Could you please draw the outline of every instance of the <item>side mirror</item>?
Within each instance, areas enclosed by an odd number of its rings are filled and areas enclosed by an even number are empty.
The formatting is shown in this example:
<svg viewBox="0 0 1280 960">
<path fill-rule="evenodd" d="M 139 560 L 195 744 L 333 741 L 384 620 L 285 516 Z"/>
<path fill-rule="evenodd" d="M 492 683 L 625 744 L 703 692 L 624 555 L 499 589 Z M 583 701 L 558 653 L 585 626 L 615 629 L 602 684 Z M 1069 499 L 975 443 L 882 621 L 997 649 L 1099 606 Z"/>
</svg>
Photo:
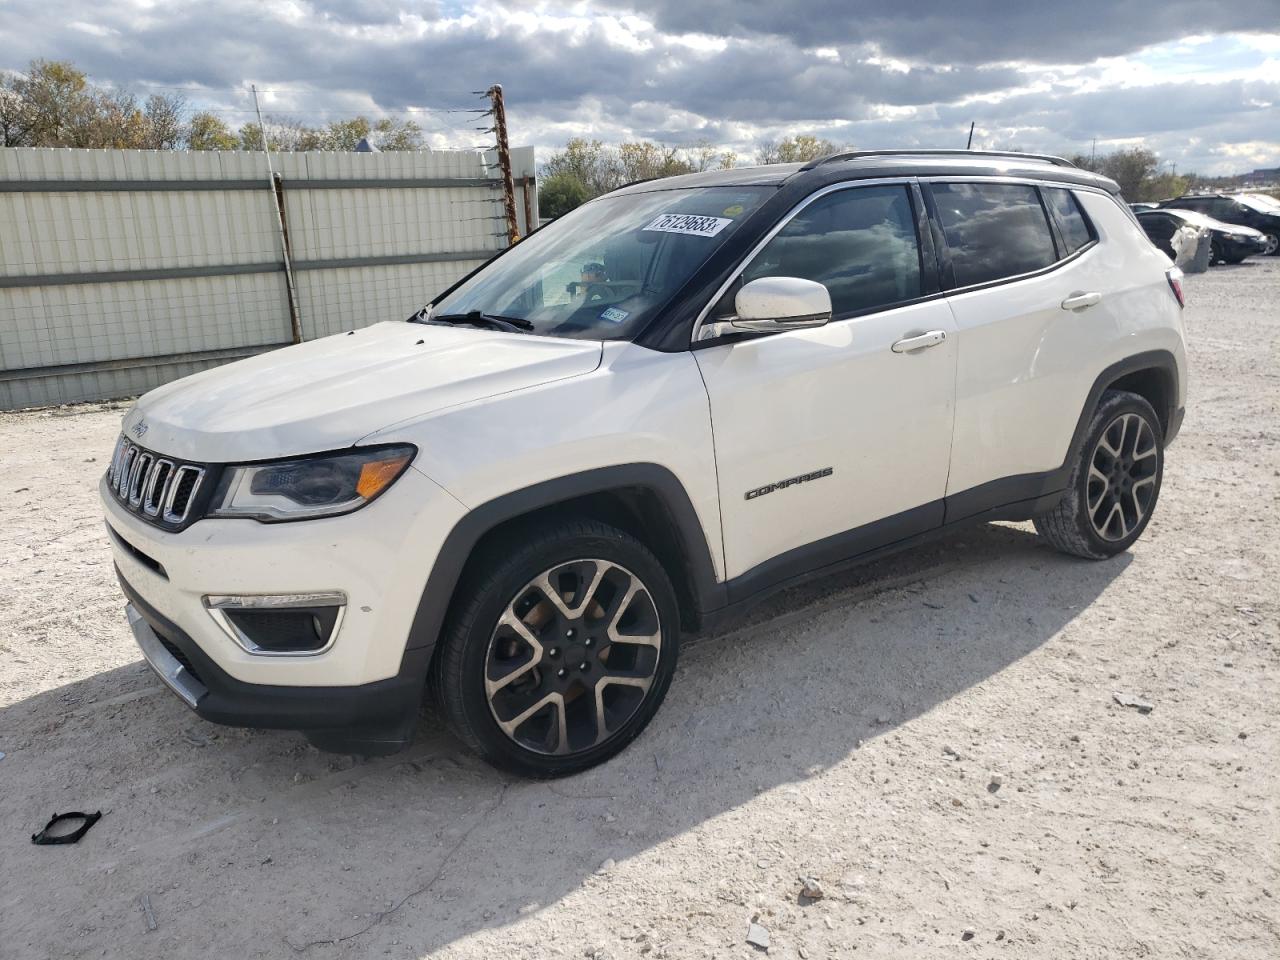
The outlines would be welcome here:
<svg viewBox="0 0 1280 960">
<path fill-rule="evenodd" d="M 736 318 L 730 321 L 731 327 L 741 330 L 772 332 L 825 325 L 832 317 L 832 305 L 829 292 L 823 284 L 810 280 L 792 277 L 760 277 L 744 285 L 737 293 L 735 299 Z"/>
</svg>

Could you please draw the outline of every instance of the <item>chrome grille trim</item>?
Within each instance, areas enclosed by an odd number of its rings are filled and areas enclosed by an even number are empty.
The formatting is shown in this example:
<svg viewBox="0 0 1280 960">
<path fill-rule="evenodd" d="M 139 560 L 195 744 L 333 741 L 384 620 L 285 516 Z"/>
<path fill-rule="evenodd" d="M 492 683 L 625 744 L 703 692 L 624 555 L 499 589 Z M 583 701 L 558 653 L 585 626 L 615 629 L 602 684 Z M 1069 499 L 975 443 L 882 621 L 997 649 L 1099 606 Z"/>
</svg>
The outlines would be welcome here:
<svg viewBox="0 0 1280 960">
<path fill-rule="evenodd" d="M 156 459 L 153 454 L 140 450 L 131 472 L 128 493 L 128 501 L 130 508 L 136 512 L 140 510 L 145 490 L 149 479 L 150 473 L 154 466 Z"/>
<path fill-rule="evenodd" d="M 163 459 L 157 459 L 148 479 L 145 492 L 142 501 L 142 507 L 145 514 L 149 516 L 157 516 L 160 511 L 166 497 L 172 476 L 174 465 L 171 460 Z"/>
<path fill-rule="evenodd" d="M 203 466 L 179 463 L 151 452 L 123 436 L 118 440 L 106 478 L 107 485 L 120 503 L 130 511 L 151 522 L 164 525 L 180 526 L 186 522 L 207 471 Z"/>
<path fill-rule="evenodd" d="M 204 476 L 204 469 L 188 465 L 184 465 L 171 472 L 168 490 L 165 496 L 162 516 L 166 522 L 178 524 L 184 522 L 192 504 L 196 497 Z M 181 487 L 183 476 L 194 474 L 194 480 L 179 513 L 174 510 L 176 496 Z"/>
</svg>

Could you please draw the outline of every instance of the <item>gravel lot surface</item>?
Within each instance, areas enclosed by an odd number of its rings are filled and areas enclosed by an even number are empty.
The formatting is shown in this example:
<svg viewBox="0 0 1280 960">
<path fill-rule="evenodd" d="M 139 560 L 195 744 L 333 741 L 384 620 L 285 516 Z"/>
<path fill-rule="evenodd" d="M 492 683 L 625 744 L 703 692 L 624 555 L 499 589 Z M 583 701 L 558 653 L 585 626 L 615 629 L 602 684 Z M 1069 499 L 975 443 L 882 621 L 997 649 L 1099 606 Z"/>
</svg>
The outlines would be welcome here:
<svg viewBox="0 0 1280 960">
<path fill-rule="evenodd" d="M 372 762 L 319 753 L 294 734 L 217 728 L 196 718 L 147 671 L 126 628 L 95 493 L 124 408 L 121 404 L 0 415 L 0 844 L 0 958 L 156 957 L 751 958 L 763 952 L 745 941 L 754 918 L 777 957 L 1280 958 L 1280 523 L 1280 262 L 1273 258 L 1189 278 L 1187 318 L 1193 380 L 1187 422 L 1168 459 L 1162 499 L 1150 528 L 1130 553 L 1101 564 L 1067 559 L 1040 543 L 1028 524 L 979 526 L 936 545 L 774 598 L 733 631 L 688 645 L 669 698 L 646 734 L 607 766 L 555 784 L 512 781 L 472 759 L 427 716 L 409 752 Z M 104 817 L 76 847 L 35 847 L 28 839 L 54 812 L 102 809 Z M 1148 715 L 1117 704 L 1114 694 L 1134 694 L 1155 705 Z M 802 876 L 817 877 L 825 896 L 815 902 L 799 896 Z"/>
</svg>

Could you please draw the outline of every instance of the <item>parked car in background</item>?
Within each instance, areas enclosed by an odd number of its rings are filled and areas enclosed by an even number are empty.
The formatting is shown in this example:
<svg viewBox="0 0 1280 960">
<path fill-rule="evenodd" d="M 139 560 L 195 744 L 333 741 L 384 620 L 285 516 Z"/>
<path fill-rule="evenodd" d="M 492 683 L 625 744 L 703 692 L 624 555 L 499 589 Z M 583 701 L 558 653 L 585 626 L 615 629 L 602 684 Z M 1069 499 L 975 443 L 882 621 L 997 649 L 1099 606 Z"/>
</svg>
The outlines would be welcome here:
<svg viewBox="0 0 1280 960">
<path fill-rule="evenodd" d="M 1197 212 L 1227 224 L 1246 226 L 1260 231 L 1266 238 L 1266 247 L 1264 251 L 1267 255 L 1275 255 L 1280 248 L 1280 208 L 1258 199 L 1256 194 L 1204 194 L 1162 201 L 1158 206 L 1162 209 L 1173 208 Z"/>
<path fill-rule="evenodd" d="M 1136 213 L 1143 211 L 1157 208 L 1158 204 L 1154 202 L 1132 202 L 1127 205 Z"/>
<path fill-rule="evenodd" d="M 1267 194 L 1248 192 L 1243 192 L 1234 196 L 1242 202 L 1251 201 L 1261 204 L 1269 209 L 1280 211 L 1280 199 Z"/>
<path fill-rule="evenodd" d="M 1224 223 L 1194 211 L 1169 208 L 1136 212 L 1137 219 L 1152 242 L 1170 257 L 1176 258 L 1171 241 L 1176 231 L 1185 224 L 1198 229 L 1207 229 L 1211 235 L 1210 263 L 1239 263 L 1249 256 L 1269 253 L 1267 237 L 1261 231 L 1231 223 Z"/>
</svg>

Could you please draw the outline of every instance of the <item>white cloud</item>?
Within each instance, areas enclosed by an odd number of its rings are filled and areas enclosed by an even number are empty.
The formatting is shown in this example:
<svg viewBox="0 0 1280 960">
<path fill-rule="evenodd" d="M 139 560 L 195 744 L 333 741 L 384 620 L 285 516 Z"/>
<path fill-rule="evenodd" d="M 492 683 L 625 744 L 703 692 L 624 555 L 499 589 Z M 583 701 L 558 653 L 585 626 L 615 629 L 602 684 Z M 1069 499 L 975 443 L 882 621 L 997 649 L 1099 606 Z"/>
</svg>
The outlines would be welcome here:
<svg viewBox="0 0 1280 960">
<path fill-rule="evenodd" d="M 1060 0 L 1025 3 L 1002 18 L 1003 0 L 929 1 L 909 8 L 896 0 L 867 0 L 853 17 L 845 0 L 796 0 L 790 5 L 743 0 L 657 0 L 643 8 L 632 0 L 478 3 L 473 0 L 206 0 L 198 5 L 170 0 L 59 0 L 6 0 L 0 6 L 0 69 L 20 69 L 33 57 L 71 59 L 99 80 L 146 92 L 182 87 L 194 104 L 219 110 L 234 127 L 249 120 L 248 82 L 259 83 L 268 108 L 313 123 L 361 112 L 413 116 L 427 129 L 432 146 L 472 147 L 482 141 L 473 115 L 443 112 L 479 106 L 471 91 L 503 82 L 515 140 L 551 150 L 575 134 L 610 141 L 643 136 L 678 144 L 709 137 L 748 157 L 759 139 L 805 131 L 866 147 L 962 144 L 971 119 L 978 123 L 976 143 L 1066 152 L 1143 140 L 1182 168 L 1231 173 L 1239 166 L 1280 165 L 1280 2 L 1238 0 L 1214 22 L 1227 32 L 1203 34 L 1203 2 L 1184 0 L 1074 0 L 1067 18 Z M 1229 32 L 1242 24 L 1271 33 Z M 1200 24 L 1183 34 L 1168 24 Z"/>
</svg>

